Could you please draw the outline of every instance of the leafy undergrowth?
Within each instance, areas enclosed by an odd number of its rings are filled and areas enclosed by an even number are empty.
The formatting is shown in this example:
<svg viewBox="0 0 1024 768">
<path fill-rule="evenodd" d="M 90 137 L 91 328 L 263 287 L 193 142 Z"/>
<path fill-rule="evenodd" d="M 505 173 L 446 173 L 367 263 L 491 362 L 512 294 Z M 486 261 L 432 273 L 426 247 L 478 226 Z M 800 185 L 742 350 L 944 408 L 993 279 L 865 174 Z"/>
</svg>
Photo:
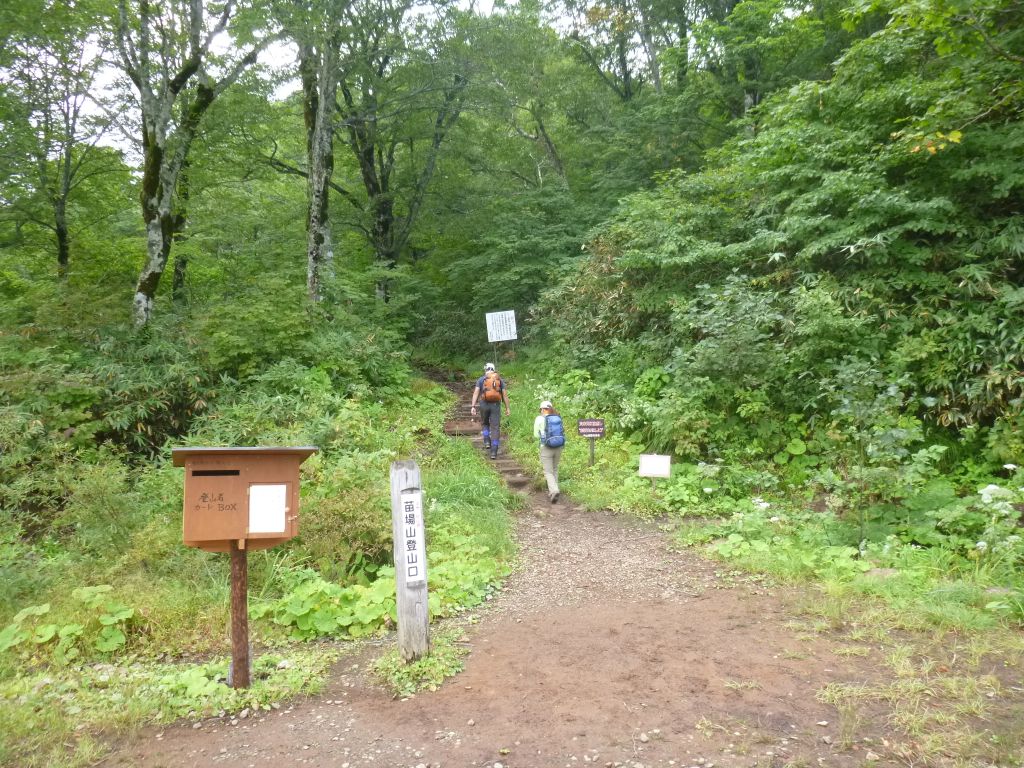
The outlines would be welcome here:
<svg viewBox="0 0 1024 768">
<path fill-rule="evenodd" d="M 179 442 L 191 445 L 317 445 L 321 450 L 302 465 L 301 536 L 287 544 L 249 555 L 250 633 L 257 660 L 257 680 L 250 692 L 238 693 L 223 684 L 229 648 L 227 557 L 185 548 L 181 542 L 181 477 L 164 447 L 155 461 L 136 464 L 127 455 L 101 451 L 67 458 L 69 495 L 60 502 L 67 526 L 41 539 L 15 535 L 0 540 L 1 569 L 18 591 L 0 609 L 0 763 L 26 765 L 93 763 L 111 736 L 142 724 L 261 706 L 316 688 L 339 646 L 310 643 L 321 638 L 344 641 L 388 632 L 395 623 L 389 468 L 397 458 L 418 458 L 424 483 L 431 618 L 453 615 L 484 600 L 503 579 L 514 551 L 507 514 L 516 501 L 468 444 L 446 438 L 440 429 L 451 396 L 430 382 L 398 376 L 373 399 L 366 389 L 342 392 L 327 372 L 284 360 L 241 384 L 229 385 Z"/>
<path fill-rule="evenodd" d="M 463 645 L 463 631 L 456 627 L 446 629 L 433 635 L 430 640 L 430 654 L 413 662 L 405 662 L 401 657 L 397 647 L 393 647 L 375 661 L 373 667 L 374 672 L 383 684 L 392 691 L 395 697 L 406 698 L 421 690 L 437 690 L 445 680 L 459 673 L 463 668 L 462 658 L 467 654 L 469 649 Z"/>
</svg>

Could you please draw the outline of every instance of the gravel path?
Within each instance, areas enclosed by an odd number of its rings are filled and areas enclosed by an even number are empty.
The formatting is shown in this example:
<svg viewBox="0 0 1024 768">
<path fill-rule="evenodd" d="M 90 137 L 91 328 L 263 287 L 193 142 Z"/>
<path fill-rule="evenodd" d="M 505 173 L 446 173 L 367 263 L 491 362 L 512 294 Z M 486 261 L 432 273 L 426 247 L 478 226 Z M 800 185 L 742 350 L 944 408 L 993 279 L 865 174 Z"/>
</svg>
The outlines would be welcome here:
<svg viewBox="0 0 1024 768">
<path fill-rule="evenodd" d="M 127 744 L 107 764 L 121 766 L 269 768 L 298 765 L 343 768 L 543 768 L 600 765 L 609 768 L 776 768 L 785 765 L 861 766 L 862 754 L 833 751 L 842 726 L 833 709 L 816 701 L 816 692 L 827 683 L 863 680 L 868 659 L 837 658 L 823 640 L 796 636 L 786 628 L 787 610 L 756 578 L 738 577 L 688 552 L 670 550 L 667 534 L 652 523 L 582 509 L 566 498 L 553 506 L 515 462 L 504 456 L 492 466 L 528 500 L 528 509 L 515 519 L 521 561 L 498 595 L 462 623 L 470 650 L 464 671 L 438 690 L 395 701 L 365 673 L 374 646 L 339 663 L 323 695 L 242 721 L 231 717 L 172 727 Z M 462 410 L 448 425 L 450 433 L 474 436 L 476 430 Z M 461 388 L 462 406 L 468 404 L 468 389 Z M 875 767 L 888 764 L 872 754 Z"/>
<path fill-rule="evenodd" d="M 559 504 L 550 504 L 545 492 L 532 490 L 533 481 L 514 460 L 502 456 L 494 465 L 509 486 L 519 491 L 529 501 L 529 512 L 516 520 L 515 533 L 520 552 L 519 564 L 494 607 L 498 614 L 518 617 L 545 612 L 551 608 L 576 605 L 599 597 L 613 602 L 632 602 L 655 599 L 678 603 L 703 596 L 715 582 L 714 567 L 690 553 L 670 550 L 668 534 L 649 521 L 643 521 L 603 512 L 588 512 L 565 495 Z M 472 384 L 449 387 L 460 399 L 449 424 L 451 433 L 466 435 L 483 453 L 482 442 L 469 411 Z"/>
<path fill-rule="evenodd" d="M 714 572 L 708 564 L 681 553 L 670 551 L 666 543 L 667 536 L 653 525 L 621 520 L 604 514 L 587 513 L 580 508 L 563 507 L 552 510 L 541 519 L 526 517 L 518 519 L 516 532 L 520 547 L 520 565 L 508 581 L 496 608 L 500 614 L 516 617 L 545 612 L 554 607 L 574 606 L 598 598 L 618 602 L 635 602 L 655 599 L 675 603 L 684 603 L 703 596 L 715 582 Z M 547 501 L 542 494 L 534 494 L 533 509 L 546 511 Z"/>
</svg>

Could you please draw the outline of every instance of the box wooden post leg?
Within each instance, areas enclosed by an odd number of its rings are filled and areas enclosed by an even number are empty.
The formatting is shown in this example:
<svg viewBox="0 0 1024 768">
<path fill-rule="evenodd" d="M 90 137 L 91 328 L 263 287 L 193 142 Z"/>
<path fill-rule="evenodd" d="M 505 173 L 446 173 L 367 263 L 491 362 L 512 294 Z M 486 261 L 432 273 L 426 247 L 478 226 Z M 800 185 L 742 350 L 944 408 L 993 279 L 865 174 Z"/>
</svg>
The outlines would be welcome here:
<svg viewBox="0 0 1024 768">
<path fill-rule="evenodd" d="M 231 540 L 231 620 L 232 664 L 231 687 L 236 688 L 248 688 L 250 684 L 249 638 L 247 610 L 247 552 L 244 547 L 244 539 L 239 547 L 239 541 Z"/>
</svg>

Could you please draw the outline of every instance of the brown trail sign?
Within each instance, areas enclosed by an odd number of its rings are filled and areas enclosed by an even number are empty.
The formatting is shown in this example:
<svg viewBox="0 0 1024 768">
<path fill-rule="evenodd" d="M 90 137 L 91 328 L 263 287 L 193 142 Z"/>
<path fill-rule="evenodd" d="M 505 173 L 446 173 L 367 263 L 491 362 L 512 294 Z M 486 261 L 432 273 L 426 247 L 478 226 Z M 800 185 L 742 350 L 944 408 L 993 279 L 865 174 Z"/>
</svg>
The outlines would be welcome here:
<svg viewBox="0 0 1024 768">
<path fill-rule="evenodd" d="M 594 449 L 595 451 L 595 440 L 599 438 L 603 438 L 605 433 L 605 424 L 604 419 L 591 418 L 578 420 L 578 431 L 581 436 L 586 437 L 589 441 L 589 466 L 593 466 L 595 462 Z"/>
</svg>

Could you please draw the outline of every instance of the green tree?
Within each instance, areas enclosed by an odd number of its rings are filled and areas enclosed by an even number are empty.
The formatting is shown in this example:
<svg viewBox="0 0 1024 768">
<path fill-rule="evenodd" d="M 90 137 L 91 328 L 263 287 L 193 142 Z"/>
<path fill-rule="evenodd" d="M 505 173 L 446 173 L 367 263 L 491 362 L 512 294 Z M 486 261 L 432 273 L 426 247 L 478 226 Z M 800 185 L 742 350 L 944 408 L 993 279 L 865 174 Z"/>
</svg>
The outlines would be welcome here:
<svg viewBox="0 0 1024 768">
<path fill-rule="evenodd" d="M 58 274 L 66 277 L 72 244 L 69 204 L 77 189 L 91 176 L 112 171 L 102 160 L 96 146 L 109 128 L 109 118 L 97 117 L 98 109 L 90 101 L 96 98 L 96 78 L 103 61 L 97 31 L 100 10 L 92 4 L 73 4 L 64 0 L 33 0 L 12 5 L 4 15 L 6 60 L 3 64 L 5 128 L 0 153 L 5 159 L 12 192 L 8 214 L 21 221 L 34 223 L 54 233 Z"/>
<path fill-rule="evenodd" d="M 258 39 L 243 53 L 231 56 L 222 64 L 212 52 L 213 42 L 229 30 L 230 21 L 242 17 L 236 31 L 241 41 L 252 36 L 253 20 L 236 13 L 236 4 L 230 0 L 216 12 L 207 8 L 204 0 L 189 0 L 181 5 L 153 4 L 146 0 L 130 7 L 127 0 L 119 0 L 115 39 L 121 67 L 134 86 L 141 115 L 141 139 L 143 166 L 140 198 L 146 230 L 147 256 L 136 285 L 132 308 L 135 325 L 145 326 L 152 317 L 154 298 L 167 264 L 176 232 L 181 225 L 174 209 L 179 192 L 180 177 L 203 117 L 216 98 L 256 61 L 259 52 L 274 40 L 274 36 L 256 28 Z"/>
</svg>

